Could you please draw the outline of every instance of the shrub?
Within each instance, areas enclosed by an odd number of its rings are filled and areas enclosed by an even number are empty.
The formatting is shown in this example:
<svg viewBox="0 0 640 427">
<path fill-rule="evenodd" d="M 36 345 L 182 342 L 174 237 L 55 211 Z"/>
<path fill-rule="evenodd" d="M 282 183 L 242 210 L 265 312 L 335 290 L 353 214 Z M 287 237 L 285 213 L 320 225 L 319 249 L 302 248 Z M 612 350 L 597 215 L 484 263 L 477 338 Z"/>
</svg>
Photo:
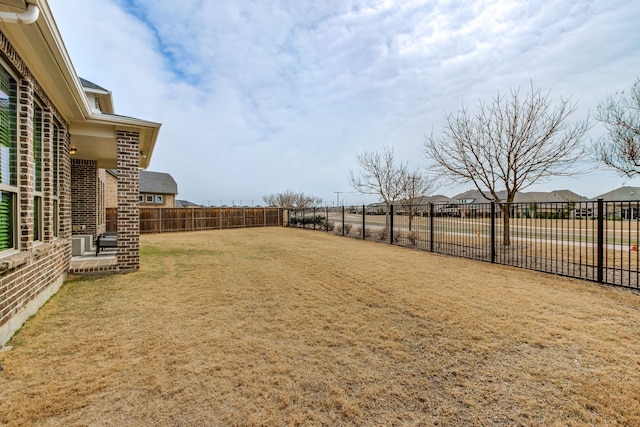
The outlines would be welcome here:
<svg viewBox="0 0 640 427">
<path fill-rule="evenodd" d="M 345 234 L 349 234 L 350 233 L 352 228 L 352 224 L 344 224 L 344 230 Z"/>
<path fill-rule="evenodd" d="M 382 241 L 384 241 L 388 239 L 389 228 L 385 228 L 380 230 L 379 230 L 377 234 L 378 234 L 378 239 Z"/>
<path fill-rule="evenodd" d="M 411 231 L 407 233 L 406 237 L 410 243 L 412 245 L 416 245 L 417 239 L 417 234 L 415 231 Z"/>
<path fill-rule="evenodd" d="M 371 230 L 365 227 L 364 230 L 363 229 L 362 227 L 358 227 L 356 230 L 357 234 L 361 236 L 363 236 L 363 231 L 364 231 L 364 237 L 366 238 L 371 237 Z"/>
</svg>

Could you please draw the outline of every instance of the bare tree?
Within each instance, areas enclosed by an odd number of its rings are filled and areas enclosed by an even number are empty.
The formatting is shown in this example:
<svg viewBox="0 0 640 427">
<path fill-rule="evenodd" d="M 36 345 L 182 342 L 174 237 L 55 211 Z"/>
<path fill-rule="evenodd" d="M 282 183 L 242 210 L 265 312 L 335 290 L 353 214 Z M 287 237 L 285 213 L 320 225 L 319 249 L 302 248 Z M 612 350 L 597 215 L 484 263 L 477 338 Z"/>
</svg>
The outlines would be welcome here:
<svg viewBox="0 0 640 427">
<path fill-rule="evenodd" d="M 435 168 L 454 182 L 463 183 L 471 182 L 484 197 L 499 203 L 502 212 L 504 229 L 503 244 L 510 245 L 509 222 L 509 203 L 513 202 L 517 192 L 542 179 L 550 177 L 578 173 L 574 168 L 576 162 L 586 156 L 582 141 L 589 126 L 587 120 L 570 123 L 568 118 L 576 109 L 576 104 L 567 99 L 561 99 L 557 105 L 553 106 L 549 93 L 544 94 L 531 86 L 531 90 L 523 96 L 519 90 L 511 90 L 509 97 L 498 94 L 489 104 L 480 101 L 476 113 L 472 114 L 464 107 L 456 115 L 446 114 L 441 137 L 428 136 L 425 141 L 425 154 L 436 161 Z M 497 193 L 503 188 L 506 192 L 506 199 L 501 199 Z"/>
<path fill-rule="evenodd" d="M 595 145 L 596 157 L 606 165 L 629 177 L 640 174 L 640 78 L 633 85 L 629 94 L 625 96 L 624 91 L 608 97 L 605 101 L 598 105 L 596 119 L 604 123 L 607 130 L 607 136 L 599 139 Z"/>
<path fill-rule="evenodd" d="M 352 188 L 357 192 L 364 195 L 374 195 L 379 197 L 386 205 L 386 226 L 389 227 L 389 212 L 391 204 L 393 204 L 403 192 L 407 174 L 407 167 L 405 163 L 397 162 L 392 148 L 384 147 L 382 153 L 377 151 L 369 152 L 364 152 L 356 156 L 356 160 L 361 170 L 359 175 L 350 170 L 349 181 Z"/>
<path fill-rule="evenodd" d="M 291 190 L 287 190 L 280 193 L 273 193 L 262 197 L 263 201 L 270 206 L 275 206 L 285 208 L 307 208 L 315 206 L 321 203 L 321 199 L 315 196 L 307 195 L 302 192 L 295 192 Z"/>
<path fill-rule="evenodd" d="M 418 205 L 421 201 L 422 197 L 431 193 L 436 189 L 436 179 L 428 177 L 415 170 L 414 172 L 406 174 L 405 179 L 404 189 L 401 195 L 400 203 L 408 215 L 408 228 L 410 232 L 412 229 L 412 221 L 418 210 Z"/>
</svg>

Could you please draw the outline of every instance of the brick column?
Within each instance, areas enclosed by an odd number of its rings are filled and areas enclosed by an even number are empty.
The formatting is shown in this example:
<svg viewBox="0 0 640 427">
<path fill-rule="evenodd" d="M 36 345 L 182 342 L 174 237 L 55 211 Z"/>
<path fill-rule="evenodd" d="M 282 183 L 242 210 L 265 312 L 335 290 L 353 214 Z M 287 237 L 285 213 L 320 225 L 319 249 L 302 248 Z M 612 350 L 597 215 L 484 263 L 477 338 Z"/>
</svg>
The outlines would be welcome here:
<svg viewBox="0 0 640 427">
<path fill-rule="evenodd" d="M 117 193 L 118 205 L 118 217 L 117 221 L 118 239 L 117 255 L 118 267 L 121 272 L 134 271 L 139 269 L 139 148 L 139 133 L 119 130 L 117 134 L 117 155 L 118 177 Z"/>
<path fill-rule="evenodd" d="M 18 226 L 18 236 L 16 236 L 22 251 L 29 251 L 33 247 L 34 225 L 34 214 L 33 210 L 34 202 L 34 177 L 33 175 L 35 166 L 33 156 L 33 121 L 34 115 L 33 104 L 34 96 L 32 82 L 26 79 L 19 80 L 18 97 L 19 132 L 18 139 L 18 184 L 20 191 L 18 203 L 20 211 L 20 218 Z"/>
</svg>

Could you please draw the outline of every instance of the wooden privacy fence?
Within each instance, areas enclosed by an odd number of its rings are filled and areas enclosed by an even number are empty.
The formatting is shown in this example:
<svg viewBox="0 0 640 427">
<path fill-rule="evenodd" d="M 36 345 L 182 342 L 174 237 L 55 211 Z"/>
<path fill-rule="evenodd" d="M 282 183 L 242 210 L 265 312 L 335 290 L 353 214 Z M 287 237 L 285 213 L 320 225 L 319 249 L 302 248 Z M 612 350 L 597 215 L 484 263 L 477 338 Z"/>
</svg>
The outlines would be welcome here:
<svg viewBox="0 0 640 427">
<path fill-rule="evenodd" d="M 178 232 L 236 228 L 274 226 L 283 226 L 283 209 L 274 207 L 258 208 L 231 208 L 224 207 L 220 208 L 140 208 L 140 234 L 151 233 Z M 106 208 L 106 231 L 117 231 L 117 208 Z"/>
</svg>

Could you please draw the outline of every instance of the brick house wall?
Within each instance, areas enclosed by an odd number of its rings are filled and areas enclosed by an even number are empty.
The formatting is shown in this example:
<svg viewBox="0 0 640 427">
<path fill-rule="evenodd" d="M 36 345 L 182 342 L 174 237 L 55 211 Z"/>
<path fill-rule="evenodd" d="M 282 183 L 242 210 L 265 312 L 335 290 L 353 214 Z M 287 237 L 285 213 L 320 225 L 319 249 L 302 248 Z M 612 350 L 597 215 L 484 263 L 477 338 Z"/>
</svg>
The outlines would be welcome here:
<svg viewBox="0 0 640 427">
<path fill-rule="evenodd" d="M 3 67 L 13 75 L 17 83 L 18 147 L 17 167 L 18 195 L 16 202 L 17 216 L 15 239 L 17 249 L 0 252 L 0 345 L 4 344 L 12 335 L 45 301 L 59 289 L 66 277 L 71 258 L 71 167 L 69 155 L 69 141 L 68 126 L 3 33 L 0 31 L 0 56 L 3 60 Z M 37 101 L 42 108 L 42 145 L 43 160 L 42 167 L 42 233 L 39 240 L 35 241 L 34 216 L 34 169 L 33 150 L 34 116 L 33 104 Z M 58 129 L 56 142 L 59 148 L 57 155 L 58 189 L 56 196 L 53 190 L 53 135 L 51 131 L 54 121 Z M 59 213 L 55 216 L 54 199 L 57 203 Z"/>
<path fill-rule="evenodd" d="M 105 176 L 105 208 L 117 208 L 118 199 L 117 198 L 117 178 L 112 174 L 106 171 Z"/>
</svg>

